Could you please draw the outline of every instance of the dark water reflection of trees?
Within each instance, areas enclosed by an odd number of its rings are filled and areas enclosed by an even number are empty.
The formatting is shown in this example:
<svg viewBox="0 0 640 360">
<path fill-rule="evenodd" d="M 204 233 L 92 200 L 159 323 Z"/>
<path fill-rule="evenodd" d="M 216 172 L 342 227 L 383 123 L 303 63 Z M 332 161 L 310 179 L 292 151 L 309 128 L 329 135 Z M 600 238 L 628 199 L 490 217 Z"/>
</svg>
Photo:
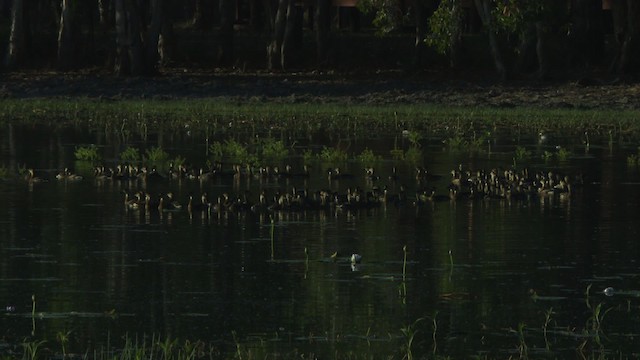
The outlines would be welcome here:
<svg viewBox="0 0 640 360">
<path fill-rule="evenodd" d="M 212 200 L 225 192 L 233 194 L 288 191 L 294 188 L 329 189 L 341 194 L 357 186 L 370 191 L 375 184 L 364 180 L 360 163 L 351 160 L 343 165 L 355 178 L 329 182 L 324 171 L 327 165 L 314 159 L 310 178 L 269 180 L 256 179 L 193 181 L 164 180 L 145 184 L 135 181 L 96 180 L 87 172 L 83 181 L 57 181 L 54 175 L 64 167 L 76 167 L 73 151 L 78 144 L 100 144 L 106 163 L 113 163 L 124 146 L 103 133 L 82 130 L 13 127 L 3 129 L 0 153 L 4 166 L 14 171 L 30 166 L 50 181 L 32 184 L 19 180 L 0 181 L 0 195 L 4 205 L 0 211 L 0 304 L 6 307 L 0 318 L 6 349 L 25 340 L 47 340 L 55 352 L 57 333 L 72 332 L 68 347 L 77 353 L 110 340 L 112 346 L 121 346 L 125 333 L 207 341 L 231 355 L 239 341 L 242 351 L 287 354 L 314 354 L 322 359 L 337 354 L 364 358 L 406 354 L 406 336 L 417 330 L 412 348 L 414 355 L 466 356 L 480 354 L 502 358 L 528 351 L 529 356 L 575 354 L 576 348 L 589 356 L 602 353 L 630 356 L 637 327 L 637 231 L 638 169 L 627 161 L 628 152 L 619 146 L 586 148 L 581 144 L 563 143 L 573 154 L 566 162 L 541 160 L 542 151 L 555 149 L 555 145 L 527 144 L 535 156 L 528 161 L 532 169 L 584 175 L 585 183 L 568 197 L 552 196 L 517 200 L 483 199 L 432 202 L 416 208 L 411 201 L 419 186 L 413 173 L 415 164 L 388 160 L 395 138 L 352 141 L 354 154 L 367 146 L 386 158 L 377 165 L 382 178 L 375 183 L 397 194 L 404 185 L 410 198 L 406 203 L 353 210 L 344 209 L 267 212 L 204 212 L 125 210 L 122 192 L 172 193 L 185 204 L 189 195 L 206 191 Z M 475 169 L 507 168 L 513 165 L 514 145 L 495 143 L 491 152 L 454 149 L 426 140 L 422 149 L 425 168 L 444 177 L 428 183 L 445 195 L 451 170 L 460 166 Z M 205 139 L 175 133 L 135 140 L 136 146 L 162 146 L 174 155 L 181 154 L 193 164 L 205 164 Z M 363 255 L 363 262 L 353 266 L 348 259 L 353 252 Z M 401 180 L 394 182 L 386 179 L 395 164 Z M 601 291 L 609 285 L 618 290 L 613 297 L 604 296 Z M 403 246 L 407 249 L 406 279 L 403 284 Z M 36 315 L 32 318 L 32 294 L 36 299 Z M 300 169 L 300 155 L 290 161 Z"/>
</svg>

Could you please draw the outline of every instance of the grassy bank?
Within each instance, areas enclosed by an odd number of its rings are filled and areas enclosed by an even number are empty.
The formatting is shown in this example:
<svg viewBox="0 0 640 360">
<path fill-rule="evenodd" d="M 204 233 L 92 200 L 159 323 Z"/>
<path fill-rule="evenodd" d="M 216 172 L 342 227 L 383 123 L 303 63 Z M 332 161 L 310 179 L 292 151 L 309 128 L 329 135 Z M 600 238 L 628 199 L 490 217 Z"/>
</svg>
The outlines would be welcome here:
<svg viewBox="0 0 640 360">
<path fill-rule="evenodd" d="M 160 125 L 182 127 L 187 124 L 196 130 L 200 127 L 229 127 L 258 129 L 275 127 L 290 130 L 320 128 L 327 130 L 355 132 L 383 129 L 437 130 L 463 132 L 472 129 L 516 129 L 520 131 L 561 130 L 581 133 L 588 130 L 593 136 L 630 135 L 640 133 L 640 114 L 634 110 L 606 109 L 599 110 L 587 109 L 514 107 L 450 107 L 433 104 L 374 105 L 334 103 L 325 104 L 311 103 L 283 103 L 222 100 L 215 99 L 148 100 L 133 100 L 111 101 L 88 99 L 0 99 L 0 122 L 7 123 L 45 124 L 64 126 L 127 126 L 134 123 L 152 127 Z"/>
</svg>

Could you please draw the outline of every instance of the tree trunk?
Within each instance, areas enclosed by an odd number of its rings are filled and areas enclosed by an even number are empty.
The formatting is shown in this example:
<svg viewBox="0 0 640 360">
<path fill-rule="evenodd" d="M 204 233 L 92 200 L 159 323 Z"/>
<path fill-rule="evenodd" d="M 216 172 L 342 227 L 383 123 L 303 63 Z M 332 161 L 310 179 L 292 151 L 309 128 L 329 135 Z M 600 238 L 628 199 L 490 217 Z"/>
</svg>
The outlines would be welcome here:
<svg viewBox="0 0 640 360">
<path fill-rule="evenodd" d="M 160 63 L 164 65 L 168 64 L 172 60 L 173 56 L 175 38 L 173 28 L 173 23 L 172 12 L 165 13 L 165 14 L 160 35 L 158 41 L 158 51 L 159 55 Z"/>
<path fill-rule="evenodd" d="M 156 74 L 158 70 L 159 54 L 159 40 L 163 24 L 164 24 L 164 12 L 165 0 L 152 0 L 150 5 L 151 7 L 151 18 L 145 39 L 145 54 L 144 58 L 145 62 L 144 69 L 144 74 Z"/>
<path fill-rule="evenodd" d="M 571 47 L 569 57 L 570 61 L 567 66 L 572 67 L 576 65 L 581 66 L 587 66 L 595 64 L 601 64 L 604 58 L 605 48 L 605 43 L 603 27 L 601 15 L 602 11 L 602 0 L 575 0 L 571 12 L 571 23 L 572 25 L 568 39 L 568 45 Z"/>
<path fill-rule="evenodd" d="M 106 27 L 111 27 L 113 20 L 111 14 L 112 7 L 114 2 L 110 0 L 98 0 L 98 6 L 99 22 L 101 26 Z"/>
<path fill-rule="evenodd" d="M 316 51 L 317 63 L 320 65 L 328 63 L 330 22 L 330 0 L 316 0 L 315 24 L 316 32 Z"/>
<path fill-rule="evenodd" d="M 428 20 L 429 16 L 427 13 L 427 4 L 425 4 L 425 0 L 414 0 L 415 18 L 415 42 L 414 46 L 415 56 L 415 63 L 417 67 L 422 67 L 425 62 L 425 53 L 427 49 L 427 45 L 425 41 L 428 30 Z"/>
<path fill-rule="evenodd" d="M 490 48 L 496 70 L 501 80 L 504 81 L 507 79 L 507 70 L 503 58 L 499 43 L 498 37 L 494 30 L 494 25 L 492 21 L 492 14 L 491 0 L 474 0 L 476 8 L 488 35 Z"/>
<path fill-rule="evenodd" d="M 282 43 L 280 59 L 280 65 L 283 70 L 288 68 L 296 63 L 295 56 L 300 46 L 301 39 L 296 40 L 296 34 L 297 30 L 303 30 L 297 26 L 299 22 L 297 11 L 299 10 L 295 4 L 295 0 L 289 0 L 287 8 L 286 23 L 285 30 Z"/>
<path fill-rule="evenodd" d="M 115 73 L 121 76 L 130 74 L 130 62 L 129 55 L 130 40 L 128 34 L 129 30 L 127 18 L 127 13 L 125 3 L 126 0 L 115 0 L 115 16 L 116 38 L 116 56 L 114 66 Z"/>
<path fill-rule="evenodd" d="M 24 0 L 13 0 L 13 5 L 11 15 L 11 27 L 6 65 L 9 68 L 13 68 L 22 64 L 26 57 L 27 46 L 26 43 L 26 28 L 25 19 Z"/>
<path fill-rule="evenodd" d="M 282 44 L 284 40 L 284 36 L 286 29 L 286 23 L 287 11 L 289 4 L 292 0 L 278 0 L 278 7 L 275 18 L 273 29 L 273 35 L 271 43 L 267 46 L 267 65 L 269 70 L 273 70 L 282 65 L 282 61 L 281 57 L 282 53 Z"/>
<path fill-rule="evenodd" d="M 640 35 L 640 2 L 636 0 L 626 0 L 626 17 L 625 15 L 626 24 L 625 35 L 620 48 L 620 54 L 618 68 L 618 74 L 624 74 L 633 73 L 637 71 L 639 67 L 638 63 L 640 52 L 640 39 L 638 38 Z"/>
<path fill-rule="evenodd" d="M 195 0 L 195 8 L 193 18 L 193 27 L 198 30 L 207 31 L 211 29 L 213 22 L 213 0 Z"/>
<path fill-rule="evenodd" d="M 220 12 L 220 44 L 218 50 L 218 60 L 221 65 L 231 65 L 233 61 L 234 35 L 235 9 L 235 1 L 231 0 L 220 0 L 219 6 Z"/>
<path fill-rule="evenodd" d="M 536 51 L 538 63 L 538 67 L 536 75 L 538 79 L 543 79 L 547 77 L 549 73 L 550 68 L 548 50 L 547 52 L 548 35 L 548 31 L 546 30 L 546 26 L 543 21 L 538 21 L 535 23 L 536 35 L 537 39 L 536 46 Z"/>
<path fill-rule="evenodd" d="M 73 0 L 63 0 L 62 5 L 58 35 L 58 39 L 57 64 L 59 69 L 66 70 L 73 68 L 75 65 L 75 44 L 73 31 L 75 11 L 76 5 Z"/>
<path fill-rule="evenodd" d="M 128 55 L 130 59 L 130 71 L 131 75 L 136 75 L 136 76 L 144 74 L 145 70 L 145 64 L 144 57 L 145 53 L 143 47 L 143 43 L 141 37 L 141 19 L 138 7 L 137 8 L 136 0 L 125 0 L 127 11 L 128 36 L 130 45 L 128 51 Z"/>
</svg>

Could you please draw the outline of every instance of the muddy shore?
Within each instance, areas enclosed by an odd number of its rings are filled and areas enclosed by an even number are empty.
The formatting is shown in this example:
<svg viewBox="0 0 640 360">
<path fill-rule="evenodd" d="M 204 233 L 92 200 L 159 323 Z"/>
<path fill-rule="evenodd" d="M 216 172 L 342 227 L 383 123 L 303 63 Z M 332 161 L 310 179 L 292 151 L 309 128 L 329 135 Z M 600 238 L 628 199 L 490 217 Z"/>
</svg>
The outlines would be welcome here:
<svg viewBox="0 0 640 360">
<path fill-rule="evenodd" d="M 640 84 L 620 82 L 599 78 L 540 82 L 536 81 L 514 81 L 503 83 L 494 81 L 491 76 L 448 76 L 436 73 L 407 74 L 401 71 L 387 71 L 360 73 L 317 72 L 291 73 L 198 71 L 187 69 L 170 69 L 155 77 L 117 77 L 107 73 L 89 71 L 73 73 L 43 72 L 17 72 L 0 74 L 0 98 L 28 99 L 33 98 L 96 98 L 110 100 L 133 99 L 182 99 L 211 98 L 235 102 L 261 102 L 290 103 L 297 102 L 388 105 L 399 104 L 437 104 L 468 107 L 518 107 L 600 109 L 640 109 Z"/>
</svg>

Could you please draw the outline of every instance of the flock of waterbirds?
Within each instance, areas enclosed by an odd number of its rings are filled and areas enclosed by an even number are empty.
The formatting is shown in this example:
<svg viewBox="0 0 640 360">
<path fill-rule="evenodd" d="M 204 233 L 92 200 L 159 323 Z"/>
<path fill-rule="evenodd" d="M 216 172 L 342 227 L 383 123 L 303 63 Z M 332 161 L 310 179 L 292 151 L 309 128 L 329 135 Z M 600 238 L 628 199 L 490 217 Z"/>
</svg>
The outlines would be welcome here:
<svg viewBox="0 0 640 360">
<path fill-rule="evenodd" d="M 205 190 L 198 196 L 189 195 L 188 199 L 177 199 L 173 192 L 169 190 L 154 195 L 143 190 L 133 190 L 123 191 L 125 209 L 146 212 L 163 211 L 239 212 L 243 211 L 260 212 L 322 210 L 346 210 L 369 209 L 388 205 L 403 206 L 421 206 L 437 202 L 486 199 L 507 200 L 522 200 L 543 199 L 551 197 L 568 198 L 574 189 L 583 183 L 581 175 L 568 175 L 546 170 L 531 171 L 527 167 L 519 170 L 495 168 L 487 170 L 481 169 L 466 169 L 461 165 L 446 175 L 433 175 L 423 167 L 415 167 L 414 179 L 400 177 L 394 167 L 388 176 L 380 176 L 373 167 L 366 167 L 361 175 L 346 173 L 336 166 L 326 169 L 327 188 L 315 190 L 290 186 L 285 191 L 278 187 L 265 187 L 255 196 L 248 191 L 235 193 L 223 192 L 212 201 Z M 150 183 L 167 184 L 168 189 L 173 181 L 197 181 L 205 183 L 216 179 L 222 181 L 238 181 L 242 179 L 254 179 L 262 181 L 276 181 L 295 178 L 306 179 L 313 176 L 306 164 L 298 172 L 288 165 L 281 169 L 277 166 L 256 168 L 246 165 L 217 163 L 209 168 L 191 166 L 184 164 L 177 166 L 170 165 L 167 172 L 161 173 L 154 168 L 129 164 L 120 164 L 112 168 L 98 166 L 94 168 L 93 180 L 98 181 L 129 182 L 127 184 Z M 56 181 L 80 181 L 86 179 L 66 168 L 55 176 Z M 341 192 L 332 189 L 331 183 L 342 180 L 355 184 L 364 179 L 368 189 L 355 185 Z M 24 179 L 30 183 L 48 181 L 36 175 L 33 169 L 27 169 Z M 408 194 L 403 183 L 414 180 L 417 188 L 414 194 Z M 434 183 L 445 184 L 447 190 L 438 192 Z M 391 193 L 390 188 L 398 189 Z"/>
</svg>

